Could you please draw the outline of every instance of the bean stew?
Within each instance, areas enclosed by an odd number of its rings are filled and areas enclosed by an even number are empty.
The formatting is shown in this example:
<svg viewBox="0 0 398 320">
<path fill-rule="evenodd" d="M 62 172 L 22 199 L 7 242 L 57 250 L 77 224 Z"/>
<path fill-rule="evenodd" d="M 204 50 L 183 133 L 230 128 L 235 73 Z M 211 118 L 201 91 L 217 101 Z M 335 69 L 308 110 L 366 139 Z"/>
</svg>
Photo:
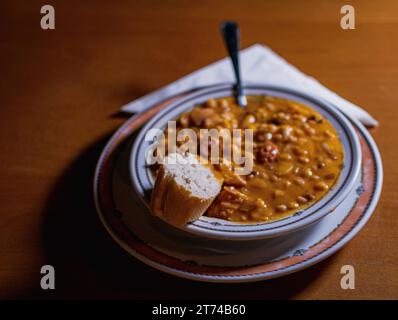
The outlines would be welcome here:
<svg viewBox="0 0 398 320">
<path fill-rule="evenodd" d="M 235 163 L 223 163 L 211 165 L 223 178 L 222 191 L 208 209 L 204 215 L 239 222 L 263 222 L 282 218 L 304 209 L 322 198 L 337 181 L 343 166 L 344 156 L 343 149 L 337 132 L 328 120 L 315 110 L 301 103 L 280 98 L 267 96 L 247 96 L 248 104 L 246 108 L 240 108 L 232 97 L 211 99 L 180 116 L 177 122 L 177 131 L 188 127 L 198 131 L 202 128 L 253 129 L 253 171 L 247 175 L 239 175 L 234 171 Z"/>
</svg>

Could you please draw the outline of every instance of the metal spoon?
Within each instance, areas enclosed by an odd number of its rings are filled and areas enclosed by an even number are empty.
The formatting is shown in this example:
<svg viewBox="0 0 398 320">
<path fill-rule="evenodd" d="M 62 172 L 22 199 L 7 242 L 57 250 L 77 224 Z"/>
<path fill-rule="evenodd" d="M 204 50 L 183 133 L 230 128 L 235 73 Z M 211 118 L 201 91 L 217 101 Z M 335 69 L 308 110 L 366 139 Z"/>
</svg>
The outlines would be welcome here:
<svg viewBox="0 0 398 320">
<path fill-rule="evenodd" d="M 221 30 L 225 44 L 232 62 L 236 80 L 235 88 L 235 96 L 239 106 L 244 107 L 247 105 L 247 101 L 246 97 L 243 92 L 240 74 L 239 59 L 238 55 L 239 51 L 239 28 L 236 22 L 232 21 L 227 21 L 221 24 Z"/>
</svg>

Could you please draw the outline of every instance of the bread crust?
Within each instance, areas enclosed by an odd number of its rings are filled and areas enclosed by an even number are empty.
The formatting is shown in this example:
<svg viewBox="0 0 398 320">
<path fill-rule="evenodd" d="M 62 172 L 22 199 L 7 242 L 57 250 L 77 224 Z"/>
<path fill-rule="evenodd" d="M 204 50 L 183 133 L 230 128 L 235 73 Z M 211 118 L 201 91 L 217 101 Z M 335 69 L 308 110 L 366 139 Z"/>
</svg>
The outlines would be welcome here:
<svg viewBox="0 0 398 320">
<path fill-rule="evenodd" d="M 150 207 L 153 214 L 165 220 L 169 223 L 176 226 L 182 226 L 199 218 L 204 214 L 207 209 L 217 196 L 217 194 L 210 198 L 205 199 L 194 195 L 186 188 L 182 185 L 178 183 L 172 175 L 168 174 L 167 170 L 164 165 L 160 165 L 157 175 L 154 188 L 151 195 Z M 219 183 L 219 193 L 221 190 L 221 186 L 222 182 L 215 175 L 214 177 Z"/>
</svg>

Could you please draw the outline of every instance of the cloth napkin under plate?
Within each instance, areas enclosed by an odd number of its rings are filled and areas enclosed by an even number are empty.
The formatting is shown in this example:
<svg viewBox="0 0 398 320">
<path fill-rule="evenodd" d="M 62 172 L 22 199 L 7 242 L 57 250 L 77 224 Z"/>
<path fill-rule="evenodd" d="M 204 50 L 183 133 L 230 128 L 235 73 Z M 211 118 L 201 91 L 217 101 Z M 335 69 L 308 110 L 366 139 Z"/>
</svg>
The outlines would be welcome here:
<svg viewBox="0 0 398 320">
<path fill-rule="evenodd" d="M 315 79 L 306 75 L 290 64 L 274 52 L 269 48 L 263 45 L 256 44 L 241 51 L 240 56 L 241 72 L 243 82 L 279 86 L 294 89 L 320 97 L 330 102 L 351 116 L 357 119 L 367 126 L 372 127 L 378 125 L 377 121 L 363 109 L 344 99 L 328 89 Z M 231 63 L 228 57 L 200 69 L 160 89 L 148 94 L 125 105 L 121 108 L 124 112 L 135 113 L 141 112 L 161 101 L 180 93 L 197 88 L 223 83 L 234 83 L 234 77 Z"/>
</svg>

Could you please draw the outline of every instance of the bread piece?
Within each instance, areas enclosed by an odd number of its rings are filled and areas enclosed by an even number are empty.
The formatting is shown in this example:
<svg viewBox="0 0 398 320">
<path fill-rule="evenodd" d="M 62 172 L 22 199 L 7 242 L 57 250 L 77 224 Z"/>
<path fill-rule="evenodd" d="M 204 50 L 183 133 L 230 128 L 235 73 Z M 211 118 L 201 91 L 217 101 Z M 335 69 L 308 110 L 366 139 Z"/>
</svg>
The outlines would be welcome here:
<svg viewBox="0 0 398 320">
<path fill-rule="evenodd" d="M 222 183 L 222 179 L 216 176 L 210 167 L 200 163 L 198 158 L 191 154 L 185 156 L 175 153 L 168 155 L 165 159 L 165 164 L 161 164 L 157 176 L 154 188 L 151 195 L 151 201 L 150 205 L 153 214 L 176 226 L 182 226 L 187 223 L 195 220 L 202 216 L 221 190 Z"/>
</svg>

